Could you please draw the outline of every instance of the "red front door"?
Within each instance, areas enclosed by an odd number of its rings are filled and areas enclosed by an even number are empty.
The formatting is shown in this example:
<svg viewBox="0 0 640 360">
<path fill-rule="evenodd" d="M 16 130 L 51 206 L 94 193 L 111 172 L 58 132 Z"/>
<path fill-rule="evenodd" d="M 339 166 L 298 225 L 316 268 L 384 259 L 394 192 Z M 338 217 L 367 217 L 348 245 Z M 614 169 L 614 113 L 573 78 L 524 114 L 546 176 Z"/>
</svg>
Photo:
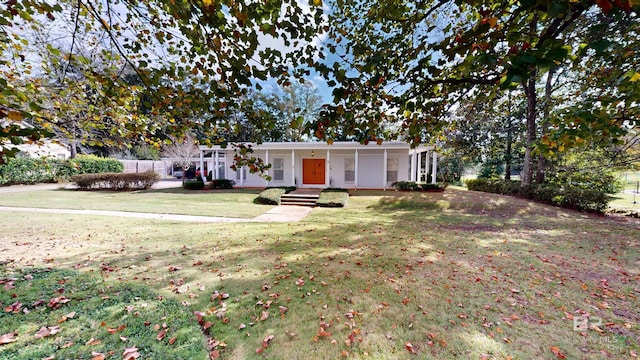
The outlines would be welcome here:
<svg viewBox="0 0 640 360">
<path fill-rule="evenodd" d="M 303 184 L 325 184 L 325 159 L 303 159 Z"/>
</svg>

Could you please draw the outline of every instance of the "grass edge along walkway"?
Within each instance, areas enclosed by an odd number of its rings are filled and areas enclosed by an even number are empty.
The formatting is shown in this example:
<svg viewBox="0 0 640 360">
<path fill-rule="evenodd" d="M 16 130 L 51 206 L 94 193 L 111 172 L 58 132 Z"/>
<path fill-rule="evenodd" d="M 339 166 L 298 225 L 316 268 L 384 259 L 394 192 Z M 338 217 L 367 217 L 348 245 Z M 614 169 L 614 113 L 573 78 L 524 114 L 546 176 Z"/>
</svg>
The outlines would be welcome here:
<svg viewBox="0 0 640 360">
<path fill-rule="evenodd" d="M 14 207 L 0 206 L 0 211 L 13 211 L 66 214 L 83 215 L 92 215 L 149 219 L 176 221 L 208 223 L 223 222 L 296 222 L 301 220 L 309 214 L 312 208 L 287 206 L 279 206 L 272 209 L 263 214 L 251 219 L 204 216 L 169 214 L 149 213 L 118 211 L 96 210 L 56 209 L 32 208 Z"/>
</svg>

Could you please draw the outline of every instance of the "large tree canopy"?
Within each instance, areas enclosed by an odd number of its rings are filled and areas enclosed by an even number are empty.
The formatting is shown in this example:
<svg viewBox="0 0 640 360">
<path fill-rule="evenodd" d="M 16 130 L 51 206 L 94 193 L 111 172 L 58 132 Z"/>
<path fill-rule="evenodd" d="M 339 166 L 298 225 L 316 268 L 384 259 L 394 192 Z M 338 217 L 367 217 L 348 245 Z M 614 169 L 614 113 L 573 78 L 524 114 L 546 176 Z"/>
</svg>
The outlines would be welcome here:
<svg viewBox="0 0 640 360">
<path fill-rule="evenodd" d="M 308 4 L 294 0 L 241 1 L 228 0 L 218 1 L 155 0 L 145 1 L 118 0 L 106 1 L 66 0 L 54 2 L 40 0 L 10 1 L 0 3 L 0 155 L 11 152 L 11 144 L 52 134 L 47 130 L 61 121 L 56 114 L 66 97 L 65 111 L 73 119 L 82 120 L 82 125 L 66 129 L 109 123 L 109 130 L 120 136 L 142 136 L 154 143 L 160 128 L 163 132 L 178 133 L 195 124 L 215 132 L 220 123 L 237 108 L 234 103 L 255 85 L 255 81 L 281 77 L 283 82 L 303 74 L 305 66 L 311 65 L 316 54 L 315 46 L 322 22 L 321 2 L 314 0 Z M 95 107 L 108 104 L 106 111 L 95 111 Z"/>
<path fill-rule="evenodd" d="M 640 4 L 624 0 L 579 1 L 575 0 L 477 1 L 381 1 L 337 0 L 329 16 L 331 42 L 326 47 L 340 60 L 320 68 L 339 85 L 334 92 L 337 105 L 328 111 L 321 128 L 329 138 L 335 126 L 355 132 L 369 132 L 371 137 L 388 138 L 401 136 L 413 143 L 425 141 L 441 127 L 443 120 L 456 110 L 461 99 L 482 95 L 486 99 L 502 95 L 505 90 L 516 88 L 525 93 L 527 133 L 525 162 L 522 175 L 523 185 L 531 184 L 535 155 L 559 148 L 559 140 L 568 145 L 598 136 L 615 141 L 625 134 L 625 127 L 638 122 L 638 49 L 639 39 L 637 11 Z M 554 98 L 555 115 L 547 107 L 555 77 L 558 72 L 572 72 L 571 81 L 580 96 L 572 95 L 569 90 Z M 400 126 L 388 126 L 388 120 Z"/>
</svg>

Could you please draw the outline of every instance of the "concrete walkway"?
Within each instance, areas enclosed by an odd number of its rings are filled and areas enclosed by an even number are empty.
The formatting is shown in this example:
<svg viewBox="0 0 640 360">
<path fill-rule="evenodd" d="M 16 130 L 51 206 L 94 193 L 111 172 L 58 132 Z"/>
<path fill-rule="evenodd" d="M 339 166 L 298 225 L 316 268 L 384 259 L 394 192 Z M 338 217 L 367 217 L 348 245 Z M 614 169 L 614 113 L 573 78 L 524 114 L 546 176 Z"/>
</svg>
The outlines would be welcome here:
<svg viewBox="0 0 640 360">
<path fill-rule="evenodd" d="M 60 189 L 65 188 L 66 184 L 37 184 L 33 185 L 20 185 L 4 186 L 0 186 L 0 194 L 3 193 L 28 192 L 29 191 L 52 190 Z"/>
<path fill-rule="evenodd" d="M 312 210 L 312 207 L 298 206 L 276 206 L 276 207 L 263 214 L 256 217 L 252 219 L 252 221 L 267 222 L 295 222 L 300 221 L 306 217 Z"/>
</svg>

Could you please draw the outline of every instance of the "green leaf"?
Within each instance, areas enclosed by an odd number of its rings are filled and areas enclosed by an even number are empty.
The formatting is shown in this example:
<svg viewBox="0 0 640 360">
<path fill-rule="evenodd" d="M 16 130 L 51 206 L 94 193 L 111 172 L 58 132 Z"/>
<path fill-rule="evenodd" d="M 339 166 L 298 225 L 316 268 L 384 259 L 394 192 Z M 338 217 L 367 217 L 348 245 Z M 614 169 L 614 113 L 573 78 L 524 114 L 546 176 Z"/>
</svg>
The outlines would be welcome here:
<svg viewBox="0 0 640 360">
<path fill-rule="evenodd" d="M 597 54 L 601 54 L 610 47 L 612 43 L 608 40 L 604 39 L 598 41 L 592 42 L 587 45 L 596 51 Z"/>
</svg>

